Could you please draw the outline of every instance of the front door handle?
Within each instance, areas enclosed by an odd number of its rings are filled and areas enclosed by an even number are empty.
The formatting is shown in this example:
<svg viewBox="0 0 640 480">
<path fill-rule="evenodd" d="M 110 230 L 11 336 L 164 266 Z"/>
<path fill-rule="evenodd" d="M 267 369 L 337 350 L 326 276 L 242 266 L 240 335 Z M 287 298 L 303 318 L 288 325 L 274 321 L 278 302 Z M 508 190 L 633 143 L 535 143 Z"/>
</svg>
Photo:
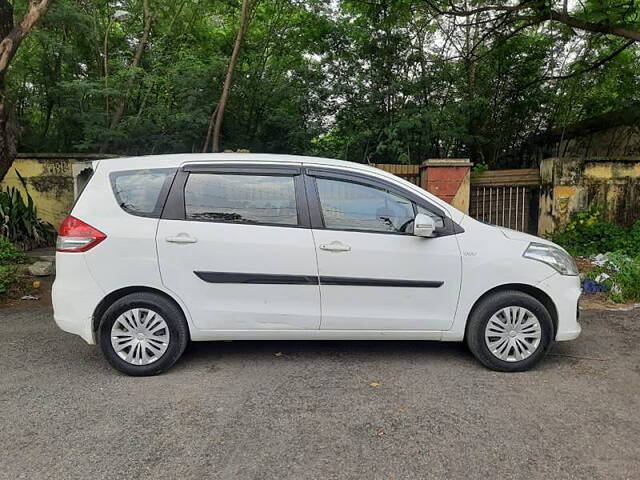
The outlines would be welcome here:
<svg viewBox="0 0 640 480">
<path fill-rule="evenodd" d="M 321 250 L 337 252 L 346 252 L 351 250 L 350 246 L 338 241 L 334 241 L 328 244 L 321 244 L 320 247 Z"/>
<path fill-rule="evenodd" d="M 185 233 L 181 233 L 175 236 L 167 236 L 165 239 L 166 242 L 172 243 L 183 244 L 187 244 L 196 243 L 197 239 Z"/>
</svg>

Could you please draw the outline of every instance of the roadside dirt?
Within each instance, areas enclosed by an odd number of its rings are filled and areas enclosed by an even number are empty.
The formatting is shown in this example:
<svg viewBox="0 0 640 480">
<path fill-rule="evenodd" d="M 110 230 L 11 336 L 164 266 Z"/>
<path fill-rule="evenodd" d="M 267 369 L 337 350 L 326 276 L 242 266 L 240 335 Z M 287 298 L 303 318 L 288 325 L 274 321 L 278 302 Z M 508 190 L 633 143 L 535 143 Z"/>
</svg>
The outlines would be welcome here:
<svg viewBox="0 0 640 480">
<path fill-rule="evenodd" d="M 592 310 L 601 311 L 605 310 L 612 311 L 628 311 L 640 307 L 640 303 L 615 303 L 609 300 L 607 293 L 602 292 L 600 293 L 591 294 L 583 293 L 583 294 L 580 300 L 580 306 L 582 310 Z M 584 274 L 594 269 L 595 265 L 589 259 L 582 257 L 576 257 L 575 260 L 581 274 Z"/>
<path fill-rule="evenodd" d="M 596 294 L 583 294 L 580 300 L 580 306 L 582 310 L 595 310 L 600 311 L 604 310 L 611 311 L 628 311 L 640 307 L 640 303 L 615 303 L 609 300 L 606 293 L 598 293 Z"/>
<path fill-rule="evenodd" d="M 6 294 L 0 295 L 0 309 L 29 310 L 43 310 L 51 307 L 51 289 L 55 276 L 44 277 L 26 276 L 22 284 L 12 289 Z M 37 299 L 28 299 L 22 300 L 23 296 L 37 297 Z M 34 282 L 39 282 L 39 286 L 36 287 Z"/>
</svg>

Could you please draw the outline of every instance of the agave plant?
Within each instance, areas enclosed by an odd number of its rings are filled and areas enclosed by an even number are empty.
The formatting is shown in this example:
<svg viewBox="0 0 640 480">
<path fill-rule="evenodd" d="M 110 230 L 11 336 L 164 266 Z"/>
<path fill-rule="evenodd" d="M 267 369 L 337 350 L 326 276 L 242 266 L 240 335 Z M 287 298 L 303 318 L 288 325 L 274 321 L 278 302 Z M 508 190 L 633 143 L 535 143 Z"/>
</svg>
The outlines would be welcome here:
<svg viewBox="0 0 640 480">
<path fill-rule="evenodd" d="M 37 209 L 26 187 L 26 181 L 16 169 L 17 175 L 26 192 L 25 198 L 16 187 L 6 187 L 0 193 L 0 236 L 8 239 L 24 249 L 29 249 L 52 244 L 55 237 L 55 230 L 51 224 L 42 220 L 38 216 Z"/>
</svg>

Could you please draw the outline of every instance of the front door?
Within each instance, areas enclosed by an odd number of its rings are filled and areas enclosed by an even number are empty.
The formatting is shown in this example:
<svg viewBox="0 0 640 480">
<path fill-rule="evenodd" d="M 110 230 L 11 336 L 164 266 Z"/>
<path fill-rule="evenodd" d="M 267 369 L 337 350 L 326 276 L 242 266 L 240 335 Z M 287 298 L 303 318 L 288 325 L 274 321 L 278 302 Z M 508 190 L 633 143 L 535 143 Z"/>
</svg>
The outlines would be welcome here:
<svg viewBox="0 0 640 480">
<path fill-rule="evenodd" d="M 322 304 L 322 330 L 378 330 L 397 331 L 420 330 L 445 330 L 450 328 L 454 317 L 461 281 L 461 256 L 455 236 L 455 226 L 442 210 L 411 193 L 377 179 L 310 170 L 307 186 L 314 225 L 313 233 L 317 252 Z M 438 236 L 433 239 L 413 236 L 413 219 L 418 212 L 433 215 L 438 226 Z"/>
<path fill-rule="evenodd" d="M 161 274 L 164 285 L 184 301 L 197 328 L 204 330 L 285 330 L 318 329 L 320 322 L 320 304 L 316 257 L 299 167 L 198 166 L 184 167 L 177 175 L 158 226 L 157 243 Z"/>
</svg>

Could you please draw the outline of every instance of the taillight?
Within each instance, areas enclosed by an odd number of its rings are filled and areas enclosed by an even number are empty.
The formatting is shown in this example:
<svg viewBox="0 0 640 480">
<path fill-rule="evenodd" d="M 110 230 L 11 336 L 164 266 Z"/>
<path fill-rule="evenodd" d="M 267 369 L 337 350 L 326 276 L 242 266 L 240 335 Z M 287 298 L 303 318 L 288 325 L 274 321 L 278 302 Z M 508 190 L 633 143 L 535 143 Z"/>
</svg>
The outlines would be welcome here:
<svg viewBox="0 0 640 480">
<path fill-rule="evenodd" d="M 60 252 L 85 252 L 94 247 L 107 238 L 105 234 L 84 222 L 72 216 L 67 216 L 60 226 L 56 243 L 56 250 Z"/>
</svg>

